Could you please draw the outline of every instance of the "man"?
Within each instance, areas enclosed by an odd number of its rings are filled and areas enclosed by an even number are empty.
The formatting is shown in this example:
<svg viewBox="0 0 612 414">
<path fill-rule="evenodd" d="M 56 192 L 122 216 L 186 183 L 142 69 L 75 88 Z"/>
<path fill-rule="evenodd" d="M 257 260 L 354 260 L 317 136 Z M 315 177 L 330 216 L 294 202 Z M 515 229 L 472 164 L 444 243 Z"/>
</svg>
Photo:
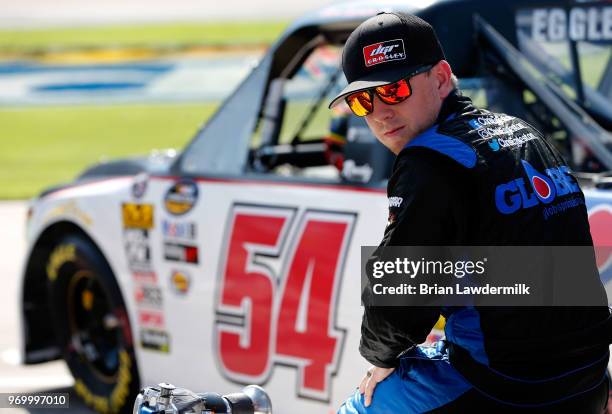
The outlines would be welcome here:
<svg viewBox="0 0 612 414">
<path fill-rule="evenodd" d="M 418 17 L 397 13 L 380 13 L 361 24 L 350 36 L 345 45 L 342 65 L 349 85 L 335 98 L 330 107 L 344 100 L 355 115 L 363 117 L 378 140 L 398 156 L 388 185 L 389 219 L 381 246 L 436 245 L 592 245 L 583 195 L 561 157 L 536 130 L 520 119 L 475 108 L 469 99 L 458 94 L 455 78 L 432 27 Z M 608 307 L 568 308 L 398 307 L 365 306 L 361 335 L 360 354 L 372 364 L 359 385 L 359 389 L 340 409 L 339 413 L 504 412 L 544 412 L 601 413 L 607 404 L 608 380 L 606 373 L 612 324 Z M 432 349 L 415 346 L 422 343 L 441 314 L 446 318 L 446 342 Z M 550 216 L 543 214 L 556 185 L 556 199 L 570 208 L 557 210 Z M 497 132 L 482 136 L 483 123 Z M 556 177 L 545 176 L 542 171 L 562 171 Z"/>
</svg>

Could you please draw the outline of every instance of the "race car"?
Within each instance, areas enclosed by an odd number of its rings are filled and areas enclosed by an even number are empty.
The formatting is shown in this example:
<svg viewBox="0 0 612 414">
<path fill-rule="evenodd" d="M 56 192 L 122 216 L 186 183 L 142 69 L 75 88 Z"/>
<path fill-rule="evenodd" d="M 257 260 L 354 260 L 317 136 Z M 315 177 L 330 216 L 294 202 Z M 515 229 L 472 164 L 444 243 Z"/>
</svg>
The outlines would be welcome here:
<svg viewBox="0 0 612 414">
<path fill-rule="evenodd" d="M 330 99 L 347 83 L 339 66 L 343 43 L 358 24 L 381 10 L 397 10 L 417 14 L 434 25 L 463 91 L 480 106 L 519 116 L 535 126 L 563 153 L 581 181 L 586 197 L 595 244 L 612 247 L 612 138 L 612 60 L 610 55 L 612 6 L 609 2 L 509 1 L 440 1 L 422 9 L 408 2 L 372 1 L 330 5 L 295 21 L 182 151 L 158 151 L 147 157 L 111 161 L 90 167 L 72 182 L 49 189 L 32 201 L 28 213 L 28 251 L 24 264 L 21 296 L 22 360 L 26 365 L 64 358 L 75 379 L 75 391 L 90 406 L 103 413 L 128 412 L 140 387 L 169 381 L 197 391 L 229 392 L 246 383 L 264 386 L 277 413 L 333 412 L 354 390 L 368 364 L 357 354 L 362 310 L 360 304 L 360 246 L 379 244 L 386 222 L 388 205 L 385 189 L 394 156 L 377 142 L 363 121 L 341 107 L 335 113 L 326 109 Z M 609 249 L 598 249 L 598 268 L 610 296 L 612 288 L 612 255 Z M 491 147 L 498 151 L 511 144 L 492 132 Z M 444 321 L 440 320 L 428 340 L 439 338 Z"/>
</svg>

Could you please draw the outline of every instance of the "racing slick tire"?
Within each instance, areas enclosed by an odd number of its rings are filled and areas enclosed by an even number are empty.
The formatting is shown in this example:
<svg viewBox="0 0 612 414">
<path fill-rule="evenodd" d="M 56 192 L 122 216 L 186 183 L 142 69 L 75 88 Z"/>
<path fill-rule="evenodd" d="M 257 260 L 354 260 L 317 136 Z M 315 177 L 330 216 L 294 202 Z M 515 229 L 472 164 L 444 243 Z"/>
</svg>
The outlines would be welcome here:
<svg viewBox="0 0 612 414">
<path fill-rule="evenodd" d="M 74 392 L 90 407 L 101 413 L 110 414 L 131 412 L 140 385 L 129 321 L 119 287 L 108 264 L 98 249 L 83 236 L 71 235 L 61 239 L 51 248 L 46 267 L 52 322 L 62 354 L 75 380 Z"/>
</svg>

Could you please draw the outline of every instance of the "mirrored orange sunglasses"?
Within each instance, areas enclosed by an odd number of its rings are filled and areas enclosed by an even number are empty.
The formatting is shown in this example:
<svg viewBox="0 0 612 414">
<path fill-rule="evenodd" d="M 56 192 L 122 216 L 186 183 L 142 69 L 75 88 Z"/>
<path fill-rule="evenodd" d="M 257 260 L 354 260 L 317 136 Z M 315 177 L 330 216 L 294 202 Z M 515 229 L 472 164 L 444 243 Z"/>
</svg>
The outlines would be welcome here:
<svg viewBox="0 0 612 414">
<path fill-rule="evenodd" d="M 428 65 L 417 69 L 406 77 L 396 82 L 381 86 L 367 89 L 356 92 L 349 95 L 345 98 L 346 102 L 353 113 L 359 117 L 363 117 L 373 112 L 373 94 L 375 93 L 383 103 L 390 105 L 394 105 L 402 102 L 412 95 L 412 88 L 410 84 L 409 79 L 419 74 L 429 70 L 435 65 Z"/>
</svg>

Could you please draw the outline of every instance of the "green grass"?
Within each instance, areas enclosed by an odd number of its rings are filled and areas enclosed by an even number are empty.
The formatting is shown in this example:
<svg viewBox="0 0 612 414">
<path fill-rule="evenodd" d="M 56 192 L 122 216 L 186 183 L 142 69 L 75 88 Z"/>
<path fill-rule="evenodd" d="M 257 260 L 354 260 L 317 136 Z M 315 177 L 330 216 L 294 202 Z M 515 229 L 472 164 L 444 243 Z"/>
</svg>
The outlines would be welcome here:
<svg viewBox="0 0 612 414">
<path fill-rule="evenodd" d="M 169 148 L 182 149 L 193 137 L 199 128 L 217 108 L 218 102 L 195 104 L 131 105 L 101 106 L 36 107 L 12 109 L 0 109 L 0 123 L 3 127 L 0 144 L 0 199 L 20 199 L 34 196 L 47 187 L 70 181 L 87 167 L 101 160 L 110 160 L 122 157 L 147 154 L 152 150 Z M 292 137 L 311 103 L 298 101 L 289 108 L 282 134 L 286 142 Z M 305 133 L 304 138 L 321 138 L 328 132 L 331 113 L 323 104 Z"/>
<path fill-rule="evenodd" d="M 21 108 L 0 108 L 0 124 L 2 128 L 0 139 L 0 199 L 24 198 L 33 196 L 46 187 L 71 180 L 86 167 L 104 158 L 110 159 L 138 154 L 146 154 L 155 148 L 183 148 L 218 105 L 217 103 L 190 104 L 41 107 Z M 259 22 L 150 24 L 134 26 L 123 25 L 93 27 L 27 30 L 0 30 L 0 52 L 21 54 L 42 53 L 51 51 L 118 48 L 177 48 L 189 46 L 214 46 L 233 45 L 242 46 L 270 44 L 280 35 L 287 25 L 284 21 Z"/>
<path fill-rule="evenodd" d="M 29 198 L 48 186 L 71 180 L 86 167 L 104 158 L 109 159 L 137 154 L 147 154 L 153 149 L 173 148 L 182 149 L 219 104 L 195 104 L 89 106 L 45 108 L 0 109 L 0 123 L 2 130 L 0 145 L 0 199 Z"/>
<path fill-rule="evenodd" d="M 86 167 L 104 158 L 110 159 L 138 154 L 146 154 L 155 148 L 183 148 L 200 126 L 212 113 L 219 104 L 192 104 L 41 107 L 23 108 L 0 108 L 0 123 L 2 130 L 0 141 L 0 199 L 24 198 L 33 196 L 46 187 L 71 180 Z M 188 46 L 259 45 L 272 43 L 286 27 L 287 21 L 270 22 L 149 24 L 135 26 L 121 25 L 92 27 L 25 30 L 0 30 L 0 52 L 21 54 L 42 53 L 51 51 L 118 48 L 175 48 Z"/>
<path fill-rule="evenodd" d="M 21 52 L 60 49 L 70 49 L 108 47 L 151 47 L 156 48 L 168 46 L 195 45 L 237 45 L 269 44 L 274 41 L 287 26 L 287 21 L 265 21 L 264 22 L 196 23 L 152 24 L 131 26 L 127 25 L 120 25 L 74 28 L 23 30 L 0 30 L 0 51 Z"/>
</svg>

